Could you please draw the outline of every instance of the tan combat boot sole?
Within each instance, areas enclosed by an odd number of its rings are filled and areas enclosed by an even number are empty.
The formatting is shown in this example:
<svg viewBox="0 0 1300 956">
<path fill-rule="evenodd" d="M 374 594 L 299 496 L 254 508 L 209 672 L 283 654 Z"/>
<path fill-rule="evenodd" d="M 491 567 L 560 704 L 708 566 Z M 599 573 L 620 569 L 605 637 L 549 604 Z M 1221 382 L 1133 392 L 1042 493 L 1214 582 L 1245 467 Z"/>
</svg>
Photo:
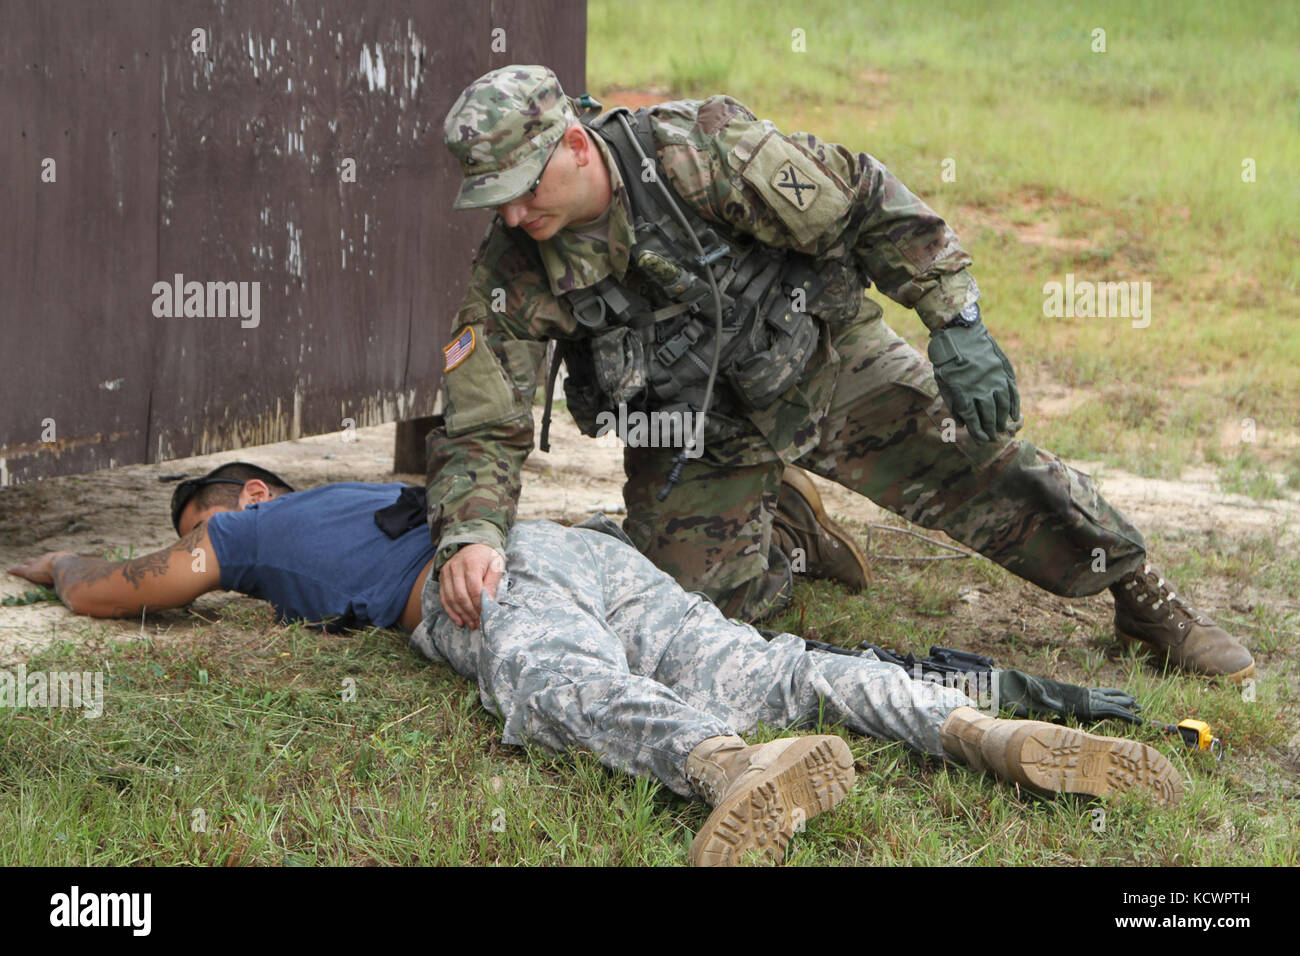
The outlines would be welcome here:
<svg viewBox="0 0 1300 956">
<path fill-rule="evenodd" d="M 751 849 L 772 864 L 781 864 L 791 837 L 808 820 L 837 806 L 854 782 L 856 776 L 850 749 L 842 738 L 805 738 L 791 745 L 763 774 L 755 776 L 753 782 L 728 795 L 717 805 L 692 842 L 689 861 L 695 866 L 732 866 L 742 862 Z"/>
<path fill-rule="evenodd" d="M 1216 681 L 1220 679 L 1233 683 L 1239 684 L 1246 679 L 1255 676 L 1255 663 L 1252 659 L 1252 663 L 1238 672 L 1227 674 L 1208 674 L 1188 668 L 1184 668 L 1168 660 L 1168 655 L 1165 649 L 1157 644 L 1137 636 L 1131 635 L 1117 628 L 1115 633 L 1124 642 L 1131 645 L 1137 645 L 1151 656 L 1159 660 L 1168 662 L 1169 667 Z"/>
<path fill-rule="evenodd" d="M 860 589 L 865 587 L 870 578 L 870 571 L 867 559 L 857 542 L 845 528 L 830 518 L 817 489 L 807 474 L 796 466 L 787 466 L 783 471 L 781 480 L 783 484 L 788 484 L 806 500 L 818 525 L 832 538 L 840 543 L 846 549 L 858 569 L 860 579 L 842 578 L 841 583 Z"/>
<path fill-rule="evenodd" d="M 1010 778 L 1044 791 L 1076 793 L 1100 796 L 1137 790 L 1147 792 L 1163 805 L 1170 806 L 1182 799 L 1183 783 L 1166 756 L 1149 746 L 1133 740 L 1098 736 L 1072 728 L 1034 722 L 1019 729 L 1011 736 L 1004 751 L 1005 767 Z"/>
</svg>

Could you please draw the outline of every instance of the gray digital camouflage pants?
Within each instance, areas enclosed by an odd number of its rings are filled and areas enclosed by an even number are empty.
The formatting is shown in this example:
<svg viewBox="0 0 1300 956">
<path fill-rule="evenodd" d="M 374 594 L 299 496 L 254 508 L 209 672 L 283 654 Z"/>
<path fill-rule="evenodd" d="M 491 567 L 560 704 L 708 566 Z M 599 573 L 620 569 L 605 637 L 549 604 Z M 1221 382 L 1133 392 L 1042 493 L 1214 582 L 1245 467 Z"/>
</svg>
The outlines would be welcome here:
<svg viewBox="0 0 1300 956">
<path fill-rule="evenodd" d="M 411 637 L 411 646 L 431 660 L 446 659 L 457 672 L 478 682 L 483 706 L 504 720 L 503 740 L 510 744 L 536 743 L 558 751 L 579 748 L 591 751 L 607 766 L 657 778 L 680 795 L 692 794 L 685 777 L 686 756 L 700 743 L 713 736 L 750 732 L 760 723 L 783 727 L 823 720 L 878 739 L 902 741 L 918 751 L 941 755 L 940 727 L 952 709 L 975 704 L 955 689 L 911 679 L 901 667 L 871 659 L 807 651 L 801 638 L 786 633 L 768 642 L 753 627 L 728 620 L 702 594 L 689 593 L 637 551 L 616 524 L 601 516 L 572 529 L 547 521 L 518 522 L 507 537 L 506 570 L 495 600 L 484 593 L 480 631 L 455 627 L 441 608 L 437 578 L 431 574 L 423 593 L 424 620 Z"/>
</svg>

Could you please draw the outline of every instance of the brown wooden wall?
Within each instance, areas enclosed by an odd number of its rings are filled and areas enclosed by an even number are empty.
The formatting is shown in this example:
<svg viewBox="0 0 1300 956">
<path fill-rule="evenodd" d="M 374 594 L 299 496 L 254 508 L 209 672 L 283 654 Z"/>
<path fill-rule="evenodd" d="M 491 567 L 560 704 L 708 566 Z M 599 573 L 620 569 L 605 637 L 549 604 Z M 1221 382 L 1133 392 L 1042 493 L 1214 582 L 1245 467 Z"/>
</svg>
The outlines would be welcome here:
<svg viewBox="0 0 1300 956">
<path fill-rule="evenodd" d="M 512 62 L 549 64 L 571 95 L 584 90 L 586 17 L 584 0 L 353 0 L 321 3 L 256 0 L 0 0 L 0 382 L 0 484 L 127 463 L 159 461 L 332 431 L 431 414 L 440 378 L 442 349 L 488 214 L 450 212 L 459 174 L 441 142 L 442 118 L 460 90 L 478 75 Z M 186 282 L 260 282 L 260 322 L 246 329 L 238 316 L 155 318 L 153 286 L 180 273 Z M 192 30 L 206 29 L 207 54 L 192 52 Z M 356 162 L 356 183 L 341 181 L 343 159 Z M 55 182 L 41 182 L 45 158 L 55 160 Z M 492 50 L 496 28 L 504 32 L 505 52 Z"/>
</svg>

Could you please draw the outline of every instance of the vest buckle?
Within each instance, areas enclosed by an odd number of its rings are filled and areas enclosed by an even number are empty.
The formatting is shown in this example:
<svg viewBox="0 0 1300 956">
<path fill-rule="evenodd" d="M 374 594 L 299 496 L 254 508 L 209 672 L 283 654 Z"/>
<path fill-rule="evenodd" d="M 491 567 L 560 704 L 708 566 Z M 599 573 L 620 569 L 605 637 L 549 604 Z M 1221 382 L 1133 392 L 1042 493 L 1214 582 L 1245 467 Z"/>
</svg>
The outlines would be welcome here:
<svg viewBox="0 0 1300 956">
<path fill-rule="evenodd" d="M 667 366 L 675 364 L 700 338 L 700 332 L 698 327 L 694 322 L 690 322 L 658 348 L 655 353 L 656 357 L 662 365 Z"/>
</svg>

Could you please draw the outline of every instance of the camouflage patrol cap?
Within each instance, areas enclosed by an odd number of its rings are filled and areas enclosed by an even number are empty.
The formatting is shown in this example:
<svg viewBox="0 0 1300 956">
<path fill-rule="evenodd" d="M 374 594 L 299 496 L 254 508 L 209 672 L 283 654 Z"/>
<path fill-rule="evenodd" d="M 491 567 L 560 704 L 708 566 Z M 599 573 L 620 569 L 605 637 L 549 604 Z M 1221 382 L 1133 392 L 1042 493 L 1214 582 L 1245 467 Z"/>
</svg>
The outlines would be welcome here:
<svg viewBox="0 0 1300 956">
<path fill-rule="evenodd" d="M 510 201 L 527 192 L 541 173 L 551 149 L 561 139 L 566 128 L 579 120 L 553 72 L 546 67 L 513 65 L 487 73 L 464 90 L 444 120 L 444 142 L 460 164 L 465 177 L 453 206 L 454 210 L 496 206 Z"/>
</svg>

